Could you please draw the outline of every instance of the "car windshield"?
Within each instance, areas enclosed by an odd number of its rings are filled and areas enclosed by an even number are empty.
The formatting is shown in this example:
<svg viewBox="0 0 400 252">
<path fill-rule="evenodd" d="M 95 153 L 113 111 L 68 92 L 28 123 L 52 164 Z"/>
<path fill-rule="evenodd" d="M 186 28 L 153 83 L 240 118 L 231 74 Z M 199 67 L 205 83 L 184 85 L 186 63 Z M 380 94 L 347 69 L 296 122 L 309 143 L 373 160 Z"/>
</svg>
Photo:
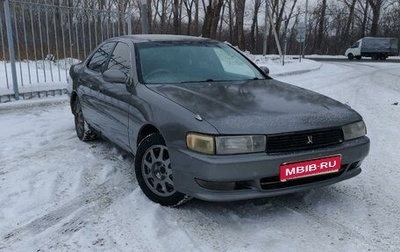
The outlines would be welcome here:
<svg viewBox="0 0 400 252">
<path fill-rule="evenodd" d="M 256 68 L 243 56 L 238 52 L 229 46 L 222 43 L 212 42 L 149 42 L 147 43 L 139 43 L 136 47 L 138 57 L 137 62 L 139 78 L 142 83 L 149 84 L 179 83 L 198 82 L 229 81 L 239 81 L 255 79 L 265 79 L 264 75 Z"/>
</svg>

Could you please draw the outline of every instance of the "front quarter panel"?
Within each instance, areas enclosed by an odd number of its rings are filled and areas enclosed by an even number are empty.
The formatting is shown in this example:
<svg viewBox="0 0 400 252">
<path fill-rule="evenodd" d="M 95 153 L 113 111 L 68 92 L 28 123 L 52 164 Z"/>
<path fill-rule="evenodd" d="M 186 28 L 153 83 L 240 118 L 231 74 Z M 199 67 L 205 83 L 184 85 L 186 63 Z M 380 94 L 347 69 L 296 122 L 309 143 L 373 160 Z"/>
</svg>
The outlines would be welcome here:
<svg viewBox="0 0 400 252">
<path fill-rule="evenodd" d="M 130 116 L 129 129 L 130 135 L 138 136 L 143 128 L 150 125 L 158 130 L 162 135 L 168 147 L 178 149 L 186 148 L 186 144 L 185 140 L 187 132 L 199 132 L 209 134 L 218 134 L 218 132 L 211 124 L 204 120 L 200 120 L 196 119 L 196 114 L 181 106 L 169 99 L 139 83 L 136 88 L 137 96 L 132 99 L 133 104 L 130 110 Z M 130 143 L 133 153 L 135 153 L 140 140 L 138 138 L 137 141 Z M 132 136 L 130 139 L 134 139 Z"/>
</svg>

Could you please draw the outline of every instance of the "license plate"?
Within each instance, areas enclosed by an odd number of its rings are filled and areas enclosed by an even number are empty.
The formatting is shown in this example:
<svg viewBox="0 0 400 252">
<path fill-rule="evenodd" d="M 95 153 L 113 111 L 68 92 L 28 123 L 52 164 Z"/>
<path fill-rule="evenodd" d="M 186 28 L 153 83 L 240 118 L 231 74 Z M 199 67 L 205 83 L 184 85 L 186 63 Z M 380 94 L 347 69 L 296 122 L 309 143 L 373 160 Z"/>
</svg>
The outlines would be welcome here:
<svg viewBox="0 0 400 252">
<path fill-rule="evenodd" d="M 288 180 L 297 179 L 307 177 L 320 175 L 329 173 L 333 173 L 338 172 L 341 166 L 341 155 L 337 155 L 335 156 L 327 157 L 311 160 L 289 163 L 285 163 L 280 166 L 280 179 L 283 183 Z"/>
</svg>

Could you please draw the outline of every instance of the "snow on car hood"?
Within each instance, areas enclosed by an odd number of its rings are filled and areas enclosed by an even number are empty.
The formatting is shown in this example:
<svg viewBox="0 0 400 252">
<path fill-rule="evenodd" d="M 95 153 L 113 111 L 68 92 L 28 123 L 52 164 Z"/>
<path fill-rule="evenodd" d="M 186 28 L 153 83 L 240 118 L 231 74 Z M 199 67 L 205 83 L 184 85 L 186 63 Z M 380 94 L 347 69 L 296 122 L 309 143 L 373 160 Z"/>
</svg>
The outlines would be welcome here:
<svg viewBox="0 0 400 252">
<path fill-rule="evenodd" d="M 278 133 L 300 131 L 340 126 L 363 119 L 360 115 L 349 107 L 337 101 L 317 93 L 275 80 L 257 80 L 226 82 L 214 82 L 194 83 L 151 85 L 147 87 L 199 115 L 214 126 L 222 134 L 274 134 Z"/>
</svg>

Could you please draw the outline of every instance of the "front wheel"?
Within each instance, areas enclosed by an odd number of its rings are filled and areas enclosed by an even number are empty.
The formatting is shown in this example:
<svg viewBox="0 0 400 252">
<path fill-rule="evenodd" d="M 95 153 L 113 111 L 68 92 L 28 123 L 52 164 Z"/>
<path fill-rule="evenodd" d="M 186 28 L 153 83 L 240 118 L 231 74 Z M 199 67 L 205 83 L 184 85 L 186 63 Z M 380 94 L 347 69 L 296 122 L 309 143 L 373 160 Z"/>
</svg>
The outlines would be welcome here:
<svg viewBox="0 0 400 252">
<path fill-rule="evenodd" d="M 348 58 L 349 60 L 353 60 L 354 59 L 354 55 L 350 53 L 349 55 L 348 53 Z"/>
<path fill-rule="evenodd" d="M 139 145 L 137 150 L 137 154 L 135 158 L 135 172 L 139 186 L 145 195 L 152 201 L 165 206 L 179 206 L 191 198 L 175 190 L 170 158 L 168 149 L 161 135 L 156 133 L 153 133 L 142 140 Z"/>
</svg>

